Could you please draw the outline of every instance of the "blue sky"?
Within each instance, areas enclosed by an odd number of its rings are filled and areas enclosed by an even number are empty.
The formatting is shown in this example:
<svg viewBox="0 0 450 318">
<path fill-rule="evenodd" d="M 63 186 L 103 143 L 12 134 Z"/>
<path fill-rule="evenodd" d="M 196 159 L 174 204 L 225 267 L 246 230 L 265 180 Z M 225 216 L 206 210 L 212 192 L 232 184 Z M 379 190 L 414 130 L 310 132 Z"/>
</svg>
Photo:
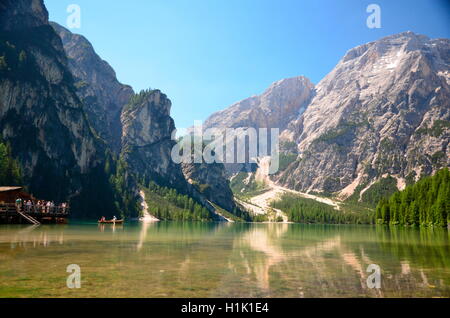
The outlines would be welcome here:
<svg viewBox="0 0 450 318">
<path fill-rule="evenodd" d="M 329 72 L 349 49 L 388 35 L 408 30 L 434 37 L 450 37 L 450 7 L 445 0 L 372 0 L 368 1 L 354 0 L 201 0 L 137 0 L 122 1 L 108 0 L 44 0 L 52 20 L 65 26 L 68 14 L 66 10 L 69 4 L 78 4 L 81 9 L 81 28 L 71 30 L 87 37 L 101 57 L 111 64 L 121 82 L 131 85 L 136 91 L 150 87 L 161 89 L 173 102 L 172 114 L 179 128 L 192 126 L 194 120 L 204 120 L 212 113 L 250 96 L 262 93 L 273 81 L 304 74 L 316 84 Z M 373 2 L 381 6 L 382 29 L 369 29 L 366 25 L 367 16 L 366 7 Z"/>
</svg>

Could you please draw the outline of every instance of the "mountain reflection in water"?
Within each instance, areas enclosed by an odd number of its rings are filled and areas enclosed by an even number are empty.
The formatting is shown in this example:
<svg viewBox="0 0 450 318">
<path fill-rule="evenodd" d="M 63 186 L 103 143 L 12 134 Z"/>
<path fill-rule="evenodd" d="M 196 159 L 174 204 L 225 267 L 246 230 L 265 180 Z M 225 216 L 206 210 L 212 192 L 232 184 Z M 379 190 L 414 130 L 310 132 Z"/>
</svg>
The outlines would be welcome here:
<svg viewBox="0 0 450 318">
<path fill-rule="evenodd" d="M 417 229 L 359 226 L 327 226 L 323 225 L 180 223 L 159 222 L 153 223 L 114 225 L 76 224 L 61 226 L 40 226 L 36 227 L 0 226 L 0 297 L 450 297 L 450 252 L 448 231 L 437 229 Z M 67 268 L 71 263 L 81 266 L 82 288 L 74 290 L 66 288 Z M 382 273 L 382 289 L 367 288 L 368 268 L 370 264 L 380 265 Z"/>
</svg>

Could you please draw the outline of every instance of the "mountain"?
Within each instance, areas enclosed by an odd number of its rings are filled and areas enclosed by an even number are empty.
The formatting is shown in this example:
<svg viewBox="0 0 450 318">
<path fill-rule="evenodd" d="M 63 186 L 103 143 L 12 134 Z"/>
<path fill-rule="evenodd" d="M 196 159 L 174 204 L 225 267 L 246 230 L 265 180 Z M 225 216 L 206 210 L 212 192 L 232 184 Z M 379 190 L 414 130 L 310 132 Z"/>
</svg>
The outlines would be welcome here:
<svg viewBox="0 0 450 318">
<path fill-rule="evenodd" d="M 110 65 L 99 57 L 88 40 L 48 21 L 48 15 L 42 0 L 4 0 L 0 5 L 0 143 L 4 148 L 3 161 L 14 167 L 14 177 L 7 180 L 21 180 L 35 196 L 60 202 L 70 200 L 75 216 L 117 215 L 138 216 L 140 190 L 152 182 L 192 198 L 222 219 L 215 205 L 230 211 L 239 210 L 234 200 L 225 169 L 229 175 L 268 161 L 258 159 L 248 164 L 175 164 L 170 155 L 175 142 L 172 138 L 175 126 L 170 114 L 172 103 L 160 90 L 148 90 L 135 94 L 130 86 L 120 83 Z M 279 128 L 282 133 L 280 171 L 271 180 L 259 169 L 259 177 L 241 176 L 235 180 L 263 180 L 262 184 L 275 186 L 273 193 L 283 191 L 282 186 L 301 192 L 332 194 L 342 199 L 372 197 L 371 186 L 388 193 L 394 186 L 401 188 L 450 164 L 448 145 L 450 138 L 450 39 L 433 39 L 410 32 L 405 32 L 354 48 L 348 52 L 331 73 L 315 86 L 304 76 L 277 81 L 261 95 L 249 98 L 213 115 L 205 123 L 205 128 Z M 257 187 L 253 187 L 264 199 L 268 194 Z"/>
<path fill-rule="evenodd" d="M 85 105 L 85 111 L 91 123 L 102 139 L 104 139 L 113 151 L 118 154 L 121 148 L 122 128 L 120 119 L 122 110 L 129 101 L 134 92 L 130 86 L 122 84 L 117 80 L 116 74 L 112 67 L 98 56 L 90 42 L 85 37 L 73 33 L 56 23 L 50 22 L 51 25 L 61 38 L 68 60 L 68 66 L 76 82 L 77 92 L 78 95 Z"/>
<path fill-rule="evenodd" d="M 450 164 L 448 144 L 450 137 L 450 39 L 433 39 L 410 32 L 405 32 L 354 48 L 348 52 L 331 73 L 316 86 L 316 94 L 301 117 L 289 125 L 288 133 L 283 134 L 297 144 L 300 157 L 283 172 L 277 180 L 282 184 L 301 191 L 338 192 L 345 198 L 357 190 L 364 190 L 383 176 L 391 175 L 397 178 L 400 189 L 409 180 L 415 180 L 424 175 L 430 175 L 439 168 Z"/>
<path fill-rule="evenodd" d="M 248 98 L 234 104 L 224 110 L 214 113 L 207 119 L 203 125 L 204 130 L 213 128 L 223 132 L 228 128 L 238 128 L 243 130 L 235 130 L 233 134 L 227 133 L 227 138 L 241 138 L 246 134 L 248 128 L 258 129 L 263 128 L 268 128 L 267 142 L 269 147 L 268 152 L 270 152 L 270 144 L 271 128 L 277 128 L 282 132 L 288 127 L 289 123 L 298 118 L 305 110 L 311 99 L 315 93 L 313 84 L 304 76 L 284 79 L 274 83 L 261 95 Z M 224 163 L 228 177 L 232 176 L 241 171 L 255 171 L 257 164 L 257 160 L 252 160 L 248 154 L 249 150 L 247 145 L 245 152 L 247 153 L 245 163 Z"/>
<path fill-rule="evenodd" d="M 450 165 L 448 144 L 450 139 L 450 39 L 433 39 L 410 32 L 406 32 L 387 37 L 355 48 L 349 51 L 330 74 L 314 87 L 306 78 L 302 77 L 278 81 L 262 95 L 249 98 L 211 116 L 205 123 L 205 128 L 241 128 L 279 127 L 281 132 L 281 143 L 280 172 L 272 178 L 278 185 L 302 192 L 336 194 L 343 200 L 353 195 L 361 195 L 377 182 L 391 176 L 395 178 L 399 189 L 423 176 L 432 174 L 442 167 Z M 240 172 L 241 166 L 232 173 Z"/>
<path fill-rule="evenodd" d="M 114 192 L 109 183 L 109 178 L 104 169 L 106 161 L 106 145 L 98 138 L 87 120 L 82 103 L 77 96 L 77 92 L 61 40 L 48 22 L 48 14 L 41 0 L 5 0 L 0 3 L 0 137 L 11 147 L 12 155 L 19 163 L 25 185 L 37 197 L 58 202 L 70 200 L 75 216 L 115 211 L 114 201 Z"/>
<path fill-rule="evenodd" d="M 194 198 L 211 212 L 217 213 L 211 202 L 230 212 L 236 208 L 231 190 L 222 164 L 208 165 L 204 163 L 200 164 L 176 164 L 171 157 L 172 150 L 176 143 L 172 138 L 175 128 L 174 120 L 170 117 L 171 102 L 166 95 L 157 90 L 147 90 L 133 96 L 122 112 L 121 118 L 123 130 L 121 160 L 126 163 L 127 168 L 142 184 L 146 185 L 153 182 L 160 186 L 176 189 L 179 193 L 188 195 Z"/>
<path fill-rule="evenodd" d="M 144 179 L 146 184 L 151 180 L 160 185 L 177 189 L 183 193 L 187 193 L 187 185 L 182 172 L 181 165 L 174 163 L 171 157 L 171 153 L 172 149 L 176 143 L 172 138 L 172 134 L 175 130 L 175 125 L 173 120 L 170 116 L 171 102 L 166 95 L 157 90 L 147 90 L 133 96 L 130 101 L 123 110 L 121 117 L 121 121 L 123 129 L 122 134 L 122 147 L 121 158 L 125 161 L 132 172 L 140 179 Z"/>
<path fill-rule="evenodd" d="M 151 180 L 159 185 L 177 189 L 183 193 L 188 193 L 188 187 L 181 170 L 181 166 L 173 163 L 170 157 L 171 150 L 175 143 L 170 136 L 175 129 L 174 120 L 170 117 L 171 103 L 167 96 L 156 90 L 143 91 L 136 95 L 130 86 L 122 84 L 118 81 L 115 72 L 109 64 L 98 56 L 90 42 L 82 36 L 75 34 L 55 23 L 50 23 L 61 38 L 68 58 L 70 70 L 76 81 L 77 94 L 83 102 L 87 116 L 94 129 L 107 144 L 114 154 L 120 158 L 122 167 L 126 172 L 122 171 L 123 175 L 118 177 L 121 191 L 129 190 L 131 196 L 130 201 L 136 200 L 139 192 L 140 183 L 147 184 Z"/>
<path fill-rule="evenodd" d="M 129 196 L 128 201 L 131 208 L 139 192 L 140 183 L 146 185 L 151 181 L 189 195 L 206 205 L 211 211 L 215 210 L 208 200 L 231 212 L 235 207 L 233 196 L 226 179 L 218 166 L 213 169 L 204 170 L 201 165 L 193 165 L 186 169 L 172 162 L 170 155 L 172 148 L 175 144 L 171 135 L 175 128 L 174 122 L 170 115 L 171 103 L 167 96 L 158 90 L 150 90 L 135 94 L 130 86 L 122 84 L 117 80 L 115 72 L 107 62 L 97 55 L 93 47 L 87 39 L 80 35 L 75 34 L 55 23 L 50 23 L 62 39 L 63 45 L 69 61 L 69 68 L 76 82 L 77 94 L 82 101 L 88 118 L 94 129 L 120 159 L 120 175 L 115 177 L 119 186 L 120 192 L 127 191 Z M 194 186 L 192 177 L 202 185 L 209 181 L 208 191 L 202 193 Z M 188 171 L 188 176 L 184 176 L 183 171 Z"/>
<path fill-rule="evenodd" d="M 230 187 L 230 183 L 228 179 L 225 167 L 222 163 L 207 164 L 203 162 L 204 163 L 183 163 L 181 168 L 186 179 L 197 191 L 199 193 L 209 201 L 230 212 L 232 212 L 237 208 L 233 197 L 233 193 Z"/>
<path fill-rule="evenodd" d="M 9 0 L 3 0 L 0 4 L 0 26 L 2 31 L 12 31 L 21 29 L 23 30 L 42 26 L 48 24 L 48 13 L 44 5 L 42 0 L 29 0 L 25 1 L 21 0 L 17 1 Z"/>
<path fill-rule="evenodd" d="M 223 110 L 213 114 L 205 121 L 204 128 L 244 128 L 251 127 L 256 129 L 261 128 L 280 128 L 280 132 L 284 130 L 290 122 L 302 114 L 314 93 L 314 86 L 307 78 L 300 76 L 279 81 L 273 84 L 260 96 L 254 96 L 239 102 Z"/>
</svg>

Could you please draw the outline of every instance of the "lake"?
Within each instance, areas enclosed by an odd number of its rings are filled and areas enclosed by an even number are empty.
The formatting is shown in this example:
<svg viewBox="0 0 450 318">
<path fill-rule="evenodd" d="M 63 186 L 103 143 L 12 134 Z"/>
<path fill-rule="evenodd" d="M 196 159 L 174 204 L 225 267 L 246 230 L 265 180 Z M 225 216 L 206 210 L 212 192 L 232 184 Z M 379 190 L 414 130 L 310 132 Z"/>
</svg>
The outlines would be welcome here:
<svg viewBox="0 0 450 318">
<path fill-rule="evenodd" d="M 178 223 L 163 222 L 152 224 L 101 225 L 84 223 L 56 226 L 0 226 L 0 297 L 154 297 L 158 298 L 175 297 L 191 298 L 218 297 L 402 297 L 450 297 L 450 256 L 449 231 L 442 229 L 422 229 L 357 226 L 308 225 L 290 224 L 250 224 Z M 77 264 L 81 271 L 81 289 L 67 288 L 67 266 Z M 373 273 L 366 270 L 373 263 L 381 268 L 381 288 L 368 289 L 367 278 Z"/>
</svg>

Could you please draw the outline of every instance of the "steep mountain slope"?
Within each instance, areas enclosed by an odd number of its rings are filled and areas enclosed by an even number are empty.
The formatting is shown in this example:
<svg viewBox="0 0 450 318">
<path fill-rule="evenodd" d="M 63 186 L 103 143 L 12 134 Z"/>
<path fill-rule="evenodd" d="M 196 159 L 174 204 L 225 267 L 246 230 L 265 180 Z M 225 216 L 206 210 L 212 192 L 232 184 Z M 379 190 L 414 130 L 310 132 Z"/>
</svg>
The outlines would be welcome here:
<svg viewBox="0 0 450 318">
<path fill-rule="evenodd" d="M 400 189 L 424 175 L 431 175 L 439 168 L 450 165 L 448 144 L 450 139 L 450 39 L 432 39 L 406 31 L 350 50 L 331 73 L 314 88 L 304 77 L 277 82 L 263 95 L 249 98 L 211 116 L 205 123 L 204 128 L 218 128 L 279 127 L 281 132 L 280 172 L 271 178 L 278 184 L 272 186 L 272 191 L 279 186 L 303 192 L 321 192 L 337 194 L 341 200 L 353 195 L 352 199 L 364 198 L 372 186 L 380 187 L 391 174 Z M 226 165 L 231 176 L 243 170 L 244 165 Z M 250 177 L 256 178 L 260 169 L 253 168 Z"/>
<path fill-rule="evenodd" d="M 281 132 L 285 130 L 290 122 L 296 119 L 305 111 L 306 107 L 315 93 L 314 86 L 307 78 L 300 76 L 281 80 L 272 84 L 264 93 L 258 96 L 254 96 L 239 102 L 223 110 L 213 114 L 206 120 L 203 126 L 204 130 L 212 128 L 224 132 L 227 128 L 237 129 L 231 134 L 227 130 L 227 140 L 242 138 L 246 135 L 249 129 L 268 128 L 267 136 L 268 154 L 271 150 L 271 128 L 276 128 Z M 255 172 L 258 160 L 254 160 L 250 154 L 248 144 L 246 144 L 246 148 L 242 149 L 246 154 L 245 162 L 234 163 L 237 161 L 236 153 L 241 150 L 235 149 L 235 162 L 232 163 L 224 161 L 228 176 L 232 176 L 242 171 Z M 231 142 L 226 147 L 235 147 Z"/>
<path fill-rule="evenodd" d="M 182 170 L 185 177 L 188 182 L 195 187 L 198 192 L 208 200 L 231 212 L 237 207 L 233 198 L 233 193 L 230 188 L 230 184 L 227 178 L 225 167 L 222 163 L 216 163 L 210 164 L 202 163 L 198 164 L 193 163 L 189 164 L 182 164 Z"/>
<path fill-rule="evenodd" d="M 307 78 L 300 76 L 279 81 L 273 84 L 261 95 L 248 98 L 210 116 L 204 123 L 204 128 L 244 128 L 251 127 L 256 129 L 261 128 L 279 128 L 282 132 L 291 121 L 297 118 L 304 110 L 314 93 L 314 86 Z"/>
<path fill-rule="evenodd" d="M 121 146 L 121 122 L 120 118 L 123 107 L 127 104 L 134 92 L 130 86 L 121 84 L 117 79 L 115 72 L 111 66 L 97 55 L 92 45 L 85 37 L 73 33 L 61 26 L 52 22 L 51 25 L 62 39 L 63 44 L 69 63 L 69 68 L 76 81 L 77 93 L 85 106 L 85 110 L 92 125 L 99 134 L 108 144 L 115 153 L 119 153 Z"/>
<path fill-rule="evenodd" d="M 136 181 L 146 185 L 153 182 L 160 186 L 176 189 L 179 193 L 188 195 L 194 198 L 211 212 L 215 214 L 216 210 L 210 202 L 214 203 L 230 212 L 236 207 L 233 199 L 233 195 L 225 175 L 223 165 L 189 164 L 182 165 L 174 162 L 171 156 L 172 150 L 176 143 L 172 138 L 175 128 L 174 120 L 170 116 L 171 102 L 166 95 L 157 90 L 147 90 L 133 96 L 123 111 L 121 118 L 123 128 L 121 161 L 126 163 L 127 169 Z"/>
<path fill-rule="evenodd" d="M 289 133 L 283 134 L 289 139 L 297 143 L 301 156 L 277 180 L 282 184 L 301 191 L 341 192 L 343 197 L 352 194 L 357 187 L 361 190 L 386 173 L 398 178 L 400 187 L 407 180 L 430 174 L 438 168 L 450 164 L 448 144 L 450 137 L 450 39 L 431 39 L 408 31 L 363 45 L 349 51 L 332 72 L 316 86 L 317 93 L 303 115 L 289 126 Z"/>
<path fill-rule="evenodd" d="M 220 170 L 216 168 L 205 171 L 198 165 L 191 166 L 189 170 L 191 176 L 202 183 L 216 181 L 203 193 L 198 193 L 186 181 L 181 171 L 181 166 L 173 163 L 170 157 L 172 148 L 175 143 L 171 140 L 171 135 L 175 128 L 173 120 L 170 116 L 171 103 L 167 96 L 156 90 L 134 95 L 133 90 L 129 86 L 118 83 L 114 70 L 96 54 L 91 44 L 82 36 L 74 34 L 53 22 L 52 25 L 61 37 L 68 57 L 70 70 L 77 81 L 77 93 L 84 103 L 89 120 L 99 134 L 108 144 L 115 154 L 119 153 L 129 172 L 125 178 L 123 187 L 132 188 L 137 188 L 139 182 L 146 184 L 151 180 L 160 185 L 176 189 L 182 193 L 187 193 L 204 201 L 203 196 L 231 212 L 235 208 L 232 194 L 227 181 Z"/>
<path fill-rule="evenodd" d="M 73 216 L 121 215 L 137 216 L 139 205 L 139 186 L 152 181 L 191 196 L 214 213 L 215 209 L 209 202 L 207 197 L 186 181 L 180 165 L 173 162 L 170 155 L 175 142 L 170 137 L 175 128 L 170 114 L 171 102 L 161 91 L 148 91 L 135 95 L 130 87 L 118 82 L 113 69 L 96 54 L 91 44 L 82 36 L 73 34 L 57 24 L 49 24 L 47 12 L 42 0 L 29 0 L 11 1 L 0 2 L 0 130 L 2 139 L 11 145 L 12 157 L 17 158 L 23 173 L 24 183 L 35 196 L 60 202 L 70 200 Z M 229 189 L 220 194 L 227 206 L 234 200 Z M 213 177 L 216 170 L 212 170 L 208 177 Z M 220 172 L 214 180 L 222 178 Z M 228 185 L 224 178 L 220 184 Z M 214 188 L 209 195 L 215 197 Z"/>
<path fill-rule="evenodd" d="M 4 0 L 0 5 L 0 132 L 3 140 L 10 144 L 13 156 L 20 162 L 25 183 L 35 196 L 60 202 L 70 199 L 75 215 L 82 216 L 93 212 L 99 214 L 114 211 L 114 194 L 104 170 L 106 147 L 95 135 L 88 122 L 81 103 L 77 95 L 72 76 L 69 70 L 65 53 L 60 39 L 48 22 L 48 14 L 41 0 Z"/>
<path fill-rule="evenodd" d="M 158 90 L 147 90 L 135 95 L 131 98 L 130 102 L 124 109 L 121 118 L 123 128 L 122 137 L 122 150 L 121 157 L 128 165 L 131 170 L 140 179 L 144 179 L 146 184 L 150 179 L 160 185 L 174 188 L 186 194 L 187 186 L 179 164 L 175 164 L 171 157 L 171 152 L 176 142 L 172 138 L 172 134 L 175 130 L 175 125 L 173 120 L 170 116 L 171 102 L 167 97 Z"/>
</svg>

